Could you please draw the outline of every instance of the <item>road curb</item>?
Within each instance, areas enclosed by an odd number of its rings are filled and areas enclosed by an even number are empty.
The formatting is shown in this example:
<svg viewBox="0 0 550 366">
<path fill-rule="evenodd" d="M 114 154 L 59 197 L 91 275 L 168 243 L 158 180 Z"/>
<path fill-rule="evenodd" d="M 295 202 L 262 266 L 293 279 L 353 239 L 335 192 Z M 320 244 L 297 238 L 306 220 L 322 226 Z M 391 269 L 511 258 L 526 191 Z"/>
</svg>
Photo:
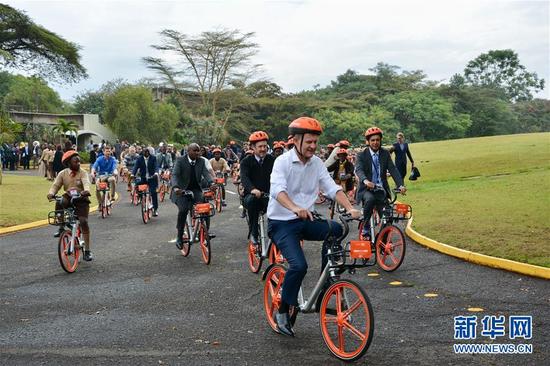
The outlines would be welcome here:
<svg viewBox="0 0 550 366">
<path fill-rule="evenodd" d="M 448 255 L 455 257 L 477 264 L 509 271 L 516 272 L 522 274 L 545 279 L 550 279 L 550 268 L 543 267 L 514 261 L 510 260 L 486 255 L 458 248 L 436 241 L 421 234 L 412 229 L 412 224 L 413 218 L 411 217 L 408 222 L 405 231 L 409 237 L 418 243 L 429 248 Z"/>
<path fill-rule="evenodd" d="M 2 228 L 0 228 L 0 235 L 10 234 L 18 232 L 32 229 L 40 227 L 47 226 L 49 221 L 46 219 L 44 220 L 40 220 L 33 222 Z M 118 202 L 120 198 L 119 192 L 115 192 L 115 202 Z M 98 206 L 90 207 L 90 213 L 94 212 L 98 210 Z"/>
</svg>

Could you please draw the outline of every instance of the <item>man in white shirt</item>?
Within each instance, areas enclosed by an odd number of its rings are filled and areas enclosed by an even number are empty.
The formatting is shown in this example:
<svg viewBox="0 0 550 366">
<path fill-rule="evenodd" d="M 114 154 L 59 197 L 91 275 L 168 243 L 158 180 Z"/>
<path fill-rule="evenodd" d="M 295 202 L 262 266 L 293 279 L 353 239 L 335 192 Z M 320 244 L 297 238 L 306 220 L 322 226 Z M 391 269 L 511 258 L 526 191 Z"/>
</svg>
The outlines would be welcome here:
<svg viewBox="0 0 550 366">
<path fill-rule="evenodd" d="M 282 301 L 275 318 L 278 330 L 282 334 L 290 336 L 294 335 L 290 322 L 289 313 L 289 306 L 298 306 L 297 297 L 301 283 L 307 271 L 307 263 L 300 243 L 301 239 L 318 241 L 327 239 L 331 227 L 331 236 L 338 237 L 342 235 L 342 227 L 335 221 L 329 226 L 326 221 L 314 220 L 311 214 L 320 189 L 331 198 L 336 200 L 349 213 L 355 218 L 360 217 L 360 212 L 354 209 L 340 186 L 336 185 L 326 169 L 322 160 L 315 155 L 319 136 L 322 132 L 321 126 L 317 120 L 307 117 L 300 117 L 292 122 L 289 126 L 289 133 L 293 136 L 294 148 L 276 159 L 271 175 L 270 184 L 270 199 L 267 212 L 270 236 L 288 261 L 290 267 L 286 273 L 282 287 Z M 322 263 L 326 263 L 325 255 L 326 247 L 324 242 L 322 253 Z"/>
</svg>

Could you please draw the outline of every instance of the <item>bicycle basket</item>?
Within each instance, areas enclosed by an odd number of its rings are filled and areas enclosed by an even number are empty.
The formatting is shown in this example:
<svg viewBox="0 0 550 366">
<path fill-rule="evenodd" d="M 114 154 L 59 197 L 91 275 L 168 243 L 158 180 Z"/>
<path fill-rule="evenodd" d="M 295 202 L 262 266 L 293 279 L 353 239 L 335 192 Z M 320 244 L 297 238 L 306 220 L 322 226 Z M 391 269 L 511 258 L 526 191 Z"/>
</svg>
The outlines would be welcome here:
<svg viewBox="0 0 550 366">
<path fill-rule="evenodd" d="M 200 216 L 212 216 L 213 206 L 209 203 L 199 203 L 194 206 L 194 215 L 195 217 Z"/>
<path fill-rule="evenodd" d="M 59 226 L 60 225 L 69 222 L 70 214 L 71 213 L 67 210 L 56 210 L 48 213 L 48 221 L 49 225 Z"/>
<path fill-rule="evenodd" d="M 146 184 L 142 184 L 138 185 L 138 191 L 143 192 L 147 191 L 148 187 L 148 185 Z"/>
<path fill-rule="evenodd" d="M 351 240 L 349 248 L 349 254 L 351 259 L 370 259 L 372 254 L 370 241 L 358 240 Z"/>
<path fill-rule="evenodd" d="M 393 218 L 398 219 L 409 219 L 412 215 L 412 207 L 409 205 L 401 203 L 398 203 L 393 205 Z"/>
<path fill-rule="evenodd" d="M 225 178 L 216 178 L 215 181 L 216 184 L 224 184 L 225 182 Z"/>
<path fill-rule="evenodd" d="M 213 200 L 215 196 L 214 192 L 212 191 L 205 191 L 203 195 L 205 200 Z"/>
<path fill-rule="evenodd" d="M 107 190 L 108 188 L 108 183 L 106 182 L 99 182 L 98 185 L 99 189 L 102 190 Z"/>
</svg>

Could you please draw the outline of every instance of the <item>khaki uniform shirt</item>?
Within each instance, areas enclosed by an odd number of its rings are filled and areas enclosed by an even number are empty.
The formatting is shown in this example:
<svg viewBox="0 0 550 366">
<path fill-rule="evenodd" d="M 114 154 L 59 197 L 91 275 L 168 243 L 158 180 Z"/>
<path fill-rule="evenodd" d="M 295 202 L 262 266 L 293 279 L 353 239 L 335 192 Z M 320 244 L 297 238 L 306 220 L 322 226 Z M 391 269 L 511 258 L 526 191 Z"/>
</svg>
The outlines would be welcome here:
<svg viewBox="0 0 550 366">
<path fill-rule="evenodd" d="M 59 191 L 62 185 L 65 192 L 69 191 L 71 189 L 76 189 L 79 193 L 85 190 L 90 192 L 90 182 L 88 177 L 88 173 L 82 168 L 73 176 L 71 174 L 72 172 L 69 167 L 59 172 L 56 178 L 49 191 L 49 194 L 55 195 Z"/>
<path fill-rule="evenodd" d="M 211 158 L 213 159 L 210 159 L 210 163 L 214 172 L 219 171 L 224 172 L 230 170 L 230 169 L 227 162 L 224 158 L 220 158 L 217 162 L 215 158 Z"/>
</svg>

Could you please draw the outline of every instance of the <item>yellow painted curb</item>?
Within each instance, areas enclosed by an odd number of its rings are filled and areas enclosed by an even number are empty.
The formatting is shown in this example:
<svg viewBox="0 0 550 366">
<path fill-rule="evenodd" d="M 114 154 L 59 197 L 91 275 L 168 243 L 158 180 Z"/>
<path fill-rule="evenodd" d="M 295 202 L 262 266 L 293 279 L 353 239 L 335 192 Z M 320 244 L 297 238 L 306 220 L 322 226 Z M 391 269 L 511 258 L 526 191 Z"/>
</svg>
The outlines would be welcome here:
<svg viewBox="0 0 550 366">
<path fill-rule="evenodd" d="M 46 218 L 45 220 L 41 220 L 33 222 L 17 225 L 12 226 L 4 228 L 0 228 L 0 235 L 9 234 L 27 230 L 45 226 L 48 225 L 48 221 Z M 98 210 L 98 206 L 90 207 L 90 213 L 94 212 Z M 115 194 L 115 201 L 119 200 L 120 196 L 116 191 Z"/>
<path fill-rule="evenodd" d="M 545 279 L 550 279 L 550 268 L 523 263 L 501 258 L 486 255 L 454 247 L 431 239 L 415 231 L 412 227 L 412 216 L 409 220 L 405 230 L 408 236 L 415 241 L 420 244 L 445 254 L 465 260 L 474 263 L 495 268 L 502 269 L 522 274 Z"/>
</svg>

